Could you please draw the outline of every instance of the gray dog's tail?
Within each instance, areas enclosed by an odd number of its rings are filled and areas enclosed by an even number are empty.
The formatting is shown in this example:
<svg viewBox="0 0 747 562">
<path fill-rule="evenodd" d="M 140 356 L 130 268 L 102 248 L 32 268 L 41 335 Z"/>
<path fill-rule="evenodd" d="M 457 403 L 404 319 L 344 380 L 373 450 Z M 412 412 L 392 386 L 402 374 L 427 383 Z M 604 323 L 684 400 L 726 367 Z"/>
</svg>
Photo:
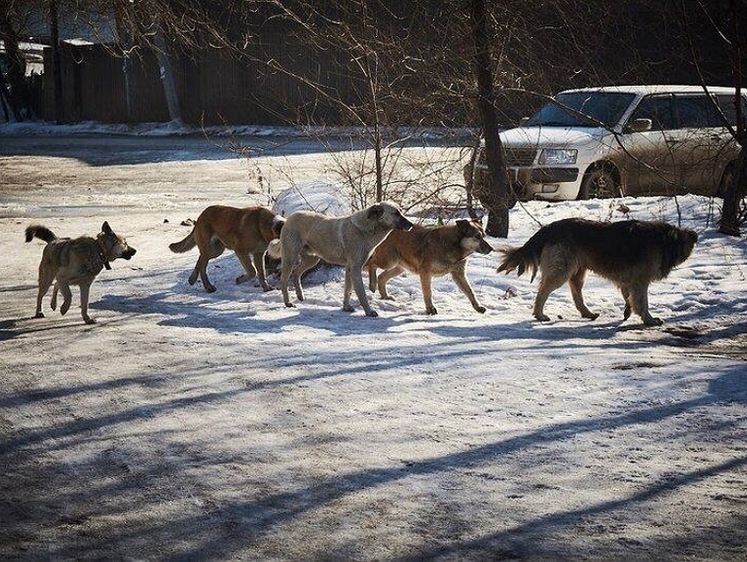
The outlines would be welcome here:
<svg viewBox="0 0 747 562">
<path fill-rule="evenodd" d="M 190 250 L 196 246 L 196 243 L 194 237 L 194 228 L 187 237 L 182 240 L 178 242 L 173 243 L 169 245 L 170 250 L 175 253 L 184 253 Z"/>
<path fill-rule="evenodd" d="M 32 225 L 27 227 L 25 231 L 25 241 L 29 242 L 35 237 L 40 239 L 47 243 L 49 243 L 57 239 L 57 237 L 49 228 L 39 225 Z"/>
</svg>

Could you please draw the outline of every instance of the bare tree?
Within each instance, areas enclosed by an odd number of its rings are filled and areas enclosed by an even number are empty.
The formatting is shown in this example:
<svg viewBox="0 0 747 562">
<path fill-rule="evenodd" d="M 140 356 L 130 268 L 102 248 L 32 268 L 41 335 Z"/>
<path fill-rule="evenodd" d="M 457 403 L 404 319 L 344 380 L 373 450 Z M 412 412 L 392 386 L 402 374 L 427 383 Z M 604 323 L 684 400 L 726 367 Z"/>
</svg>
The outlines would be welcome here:
<svg viewBox="0 0 747 562">
<path fill-rule="evenodd" d="M 0 0 L 0 37 L 3 41 L 8 63 L 7 82 L 0 71 L 0 95 L 9 105 L 10 113 L 9 118 L 16 120 L 23 120 L 33 115 L 25 81 L 26 63 L 18 44 L 24 39 L 25 35 L 24 31 L 26 19 L 29 13 L 26 5 L 18 0 Z"/>
<path fill-rule="evenodd" d="M 470 0 L 470 17 L 474 47 L 474 68 L 477 84 L 478 105 L 483 125 L 486 161 L 493 186 L 490 190 L 476 194 L 489 210 L 486 232 L 491 235 L 504 238 L 508 236 L 509 224 L 509 210 L 517 201 L 511 194 L 506 174 L 506 169 L 500 136 L 500 129 L 495 108 L 495 99 L 492 62 L 490 56 L 491 37 L 487 27 L 487 19 L 484 0 Z"/>
<path fill-rule="evenodd" d="M 727 171 L 723 189 L 724 200 L 719 229 L 721 233 L 739 237 L 741 224 L 746 218 L 740 215 L 747 192 L 747 119 L 743 98 L 744 86 L 743 64 L 747 49 L 747 39 L 742 35 L 747 28 L 747 0 L 732 0 L 718 1 L 697 0 L 693 3 L 685 0 L 679 0 L 678 5 L 690 55 L 698 79 L 705 89 L 707 82 L 700 60 L 701 56 L 700 38 L 696 39 L 694 21 L 706 21 L 710 27 L 710 31 L 720 39 L 731 68 L 731 79 L 736 91 L 733 100 L 737 123 L 733 125 L 721 114 L 724 125 L 741 148 L 735 162 Z"/>
</svg>

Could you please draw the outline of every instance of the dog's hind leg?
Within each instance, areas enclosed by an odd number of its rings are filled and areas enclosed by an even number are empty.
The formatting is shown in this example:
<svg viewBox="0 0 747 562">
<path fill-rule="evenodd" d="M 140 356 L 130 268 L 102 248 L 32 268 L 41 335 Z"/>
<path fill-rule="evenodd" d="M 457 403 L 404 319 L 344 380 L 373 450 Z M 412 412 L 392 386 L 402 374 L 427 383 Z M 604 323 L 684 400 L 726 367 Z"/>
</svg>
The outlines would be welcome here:
<svg viewBox="0 0 747 562">
<path fill-rule="evenodd" d="M 257 277 L 257 270 L 252 262 L 251 257 L 247 254 L 237 252 L 236 255 L 244 269 L 245 273 L 239 276 L 235 280 L 236 284 L 241 284 L 248 281 L 253 278 Z M 255 259 L 256 261 L 256 254 Z"/>
<path fill-rule="evenodd" d="M 627 320 L 630 316 L 632 311 L 631 307 L 630 294 L 630 289 L 626 286 L 621 286 L 620 289 L 625 302 L 624 313 L 624 320 Z"/>
<path fill-rule="evenodd" d="M 301 254 L 301 255 L 297 264 L 293 269 L 292 278 L 298 300 L 303 301 L 305 297 L 304 296 L 301 278 L 306 272 L 314 267 L 319 263 L 320 259 L 316 256 L 309 254 Z"/>
<path fill-rule="evenodd" d="M 290 280 L 294 269 L 298 264 L 299 256 L 294 254 L 283 247 L 281 263 L 280 287 L 284 303 L 286 307 L 295 307 L 290 301 L 288 286 Z"/>
<path fill-rule="evenodd" d="M 281 260 L 281 266 L 280 287 L 284 302 L 287 307 L 295 307 L 290 301 L 288 287 L 291 278 L 295 288 L 296 295 L 299 301 L 304 301 L 304 296 L 301 277 L 307 270 L 312 268 L 319 262 L 319 258 L 310 254 L 300 253 L 295 260 L 291 261 L 292 252 L 284 251 Z"/>
<path fill-rule="evenodd" d="M 55 279 L 55 273 L 47 270 L 47 268 L 40 266 L 39 271 L 38 289 L 36 310 L 34 318 L 44 318 L 44 314 L 42 310 L 42 301 Z"/>
<path fill-rule="evenodd" d="M 599 314 L 591 312 L 584 303 L 582 291 L 585 279 L 586 271 L 585 269 L 581 269 L 570 277 L 569 282 L 571 292 L 574 303 L 578 311 L 581 313 L 582 317 L 594 320 L 598 318 Z"/>
<path fill-rule="evenodd" d="M 80 287 L 81 314 L 83 319 L 86 324 L 94 324 L 96 323 L 95 319 L 91 318 L 88 314 L 88 304 L 90 292 L 91 283 L 81 283 L 79 289 Z"/>
<path fill-rule="evenodd" d="M 473 291 L 466 277 L 465 270 L 465 264 L 463 263 L 453 270 L 452 269 L 451 276 L 455 283 L 469 300 L 475 310 L 480 313 L 484 313 L 487 309 L 481 305 L 475 296 Z"/>
<path fill-rule="evenodd" d="M 63 302 L 60 308 L 61 315 L 65 315 L 69 309 L 71 304 L 72 294 L 69 284 L 67 282 L 59 281 L 59 279 L 56 285 L 63 297 Z"/>
<path fill-rule="evenodd" d="M 382 299 L 389 300 L 395 300 L 388 294 L 386 286 L 387 282 L 405 271 L 405 269 L 399 266 L 396 266 L 392 268 L 384 271 L 378 275 L 377 284 L 380 295 Z"/>
<path fill-rule="evenodd" d="M 200 253 L 194 270 L 187 281 L 193 286 L 199 276 L 206 292 L 211 293 L 216 292 L 216 287 L 210 281 L 207 274 L 207 267 L 209 260 L 220 256 L 226 248 L 217 238 L 210 239 L 207 244 L 201 237 L 197 237 L 197 243 Z"/>
<path fill-rule="evenodd" d="M 639 314 L 646 326 L 658 326 L 664 324 L 661 320 L 652 316 L 649 311 L 648 306 L 648 285 L 644 283 L 634 284 L 630 289 L 630 296 L 629 300 L 633 312 Z"/>
<path fill-rule="evenodd" d="M 543 269 L 534 306 L 533 314 L 536 319 L 540 321 L 549 321 L 550 319 L 543 311 L 547 299 L 551 293 L 563 285 L 567 279 L 564 275 L 552 271 L 552 269 Z"/>
<path fill-rule="evenodd" d="M 203 255 L 200 255 L 194 270 L 188 280 L 189 284 L 193 285 L 196 281 L 198 274 L 206 292 L 211 293 L 215 292 L 216 288 L 210 281 L 207 274 L 207 265 L 210 258 Z"/>
<path fill-rule="evenodd" d="M 251 270 L 247 268 L 242 260 L 242 263 L 247 271 L 247 276 L 242 275 L 236 279 L 236 283 L 240 283 L 251 278 L 256 276 L 261 286 L 265 292 L 272 290 L 272 288 L 266 280 L 265 259 L 266 250 L 252 253 L 253 263 L 247 259 L 247 260 L 251 266 Z M 255 273 L 251 273 L 252 269 Z"/>
<path fill-rule="evenodd" d="M 270 291 L 274 288 L 268 284 L 266 277 L 265 258 L 266 250 L 262 250 L 254 253 L 253 255 L 255 266 L 256 264 L 257 276 L 260 284 L 265 292 Z"/>
<path fill-rule="evenodd" d="M 55 283 L 53 287 L 53 290 L 51 298 L 50 307 L 52 310 L 56 310 L 57 305 L 58 287 L 57 283 Z"/>
<path fill-rule="evenodd" d="M 375 292 L 377 289 L 377 283 L 378 279 L 377 272 L 377 267 L 373 265 L 368 265 L 367 268 L 369 276 L 369 288 L 371 292 Z"/>
</svg>

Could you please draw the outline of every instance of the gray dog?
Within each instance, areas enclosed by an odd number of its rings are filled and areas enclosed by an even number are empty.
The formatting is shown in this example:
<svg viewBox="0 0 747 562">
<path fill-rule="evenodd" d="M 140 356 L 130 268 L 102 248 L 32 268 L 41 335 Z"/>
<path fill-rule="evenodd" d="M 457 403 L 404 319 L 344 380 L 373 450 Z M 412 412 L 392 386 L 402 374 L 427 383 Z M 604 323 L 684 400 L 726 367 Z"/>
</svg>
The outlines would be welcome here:
<svg viewBox="0 0 747 562">
<path fill-rule="evenodd" d="M 42 300 L 51 285 L 55 283 L 50 305 L 53 310 L 56 308 L 58 288 L 64 299 L 60 311 L 63 316 L 70 307 L 72 295 L 70 285 L 80 286 L 81 311 L 85 324 L 94 324 L 95 320 L 88 315 L 88 304 L 90 287 L 96 277 L 104 268 L 111 269 L 110 262 L 118 258 L 130 259 L 137 251 L 128 245 L 125 238 L 114 233 L 108 223 L 104 222 L 101 231 L 96 238 L 85 236 L 73 239 L 67 238 L 59 238 L 47 227 L 36 225 L 28 226 L 25 232 L 27 243 L 35 237 L 46 242 L 39 268 L 39 284 L 35 318 L 43 318 Z"/>
<path fill-rule="evenodd" d="M 286 307 L 293 307 L 288 295 L 288 283 L 292 276 L 299 302 L 304 300 L 301 278 L 304 272 L 313 267 L 322 259 L 333 264 L 344 265 L 346 269 L 343 308 L 346 312 L 354 310 L 350 303 L 351 291 L 353 287 L 367 316 L 378 316 L 368 303 L 361 270 L 375 249 L 393 229 L 408 230 L 414 225 L 405 218 L 397 207 L 390 203 L 382 202 L 347 216 L 331 217 L 311 211 L 298 211 L 288 216 L 280 235 L 280 250 L 282 262 L 281 275 L 281 289 Z"/>
</svg>

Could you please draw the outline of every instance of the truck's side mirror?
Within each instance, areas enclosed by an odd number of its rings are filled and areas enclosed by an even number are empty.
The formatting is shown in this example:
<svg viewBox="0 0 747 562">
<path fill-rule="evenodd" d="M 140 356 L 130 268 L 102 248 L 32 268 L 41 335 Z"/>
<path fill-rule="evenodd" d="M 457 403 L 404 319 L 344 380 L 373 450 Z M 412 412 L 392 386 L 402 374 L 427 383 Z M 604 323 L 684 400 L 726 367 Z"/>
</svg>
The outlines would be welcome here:
<svg viewBox="0 0 747 562">
<path fill-rule="evenodd" d="M 638 118 L 631 121 L 628 128 L 632 132 L 644 132 L 652 130 L 652 120 L 647 118 Z"/>
</svg>

